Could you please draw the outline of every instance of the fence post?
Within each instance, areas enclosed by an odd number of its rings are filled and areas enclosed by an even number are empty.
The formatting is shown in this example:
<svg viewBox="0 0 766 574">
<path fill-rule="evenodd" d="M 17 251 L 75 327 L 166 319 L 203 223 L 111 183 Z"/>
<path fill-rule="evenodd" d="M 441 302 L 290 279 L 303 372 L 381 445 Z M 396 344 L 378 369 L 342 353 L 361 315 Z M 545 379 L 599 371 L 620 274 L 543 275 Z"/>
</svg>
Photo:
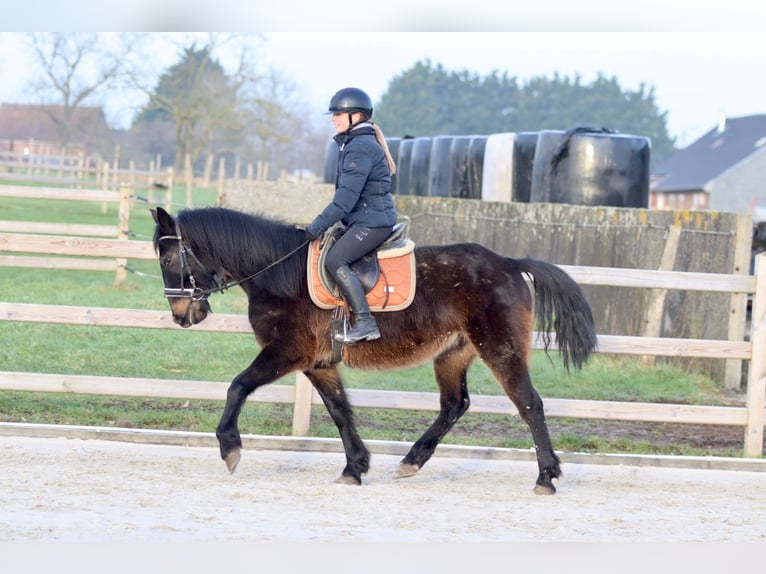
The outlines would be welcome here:
<svg viewBox="0 0 766 574">
<path fill-rule="evenodd" d="M 24 151 L 24 155 L 27 160 L 27 175 L 31 175 L 33 172 L 32 170 L 33 166 L 33 162 L 35 154 L 34 147 L 34 139 L 30 137 L 27 147 Z"/>
<path fill-rule="evenodd" d="M 187 153 L 184 159 L 184 172 L 186 195 L 186 207 L 192 207 L 193 203 L 192 197 L 193 181 L 193 172 L 191 159 L 191 155 Z"/>
<path fill-rule="evenodd" d="M 120 198 L 118 216 L 117 235 L 117 239 L 127 241 L 129 238 L 130 222 L 131 186 L 123 181 L 119 187 Z M 127 259 L 119 258 L 116 261 L 117 267 L 114 285 L 118 285 L 126 279 L 127 275 Z"/>
<path fill-rule="evenodd" d="M 211 176 L 214 163 L 214 154 L 209 153 L 206 158 L 205 163 L 204 170 L 203 174 L 202 187 L 207 187 L 210 185 L 212 174 Z"/>
<path fill-rule="evenodd" d="M 763 456 L 764 440 L 764 410 L 766 406 L 766 254 L 761 254 L 756 257 L 755 264 L 756 288 L 753 298 L 751 321 L 751 342 L 752 348 L 748 376 L 748 383 L 746 400 L 747 416 L 747 424 L 745 430 L 744 457 L 759 457 Z"/>
<path fill-rule="evenodd" d="M 659 337 L 661 333 L 661 328 L 665 302 L 667 297 L 668 289 L 652 289 L 648 291 L 649 300 L 646 313 L 646 321 L 643 332 L 643 336 L 648 337 Z M 658 269 L 670 271 L 674 270 L 681 230 L 681 225 L 678 223 L 669 227 L 666 234 L 666 239 L 660 263 Z M 641 364 L 645 366 L 651 366 L 655 364 L 656 356 L 642 356 L 641 360 Z"/>
<path fill-rule="evenodd" d="M 736 231 L 734 239 L 735 243 L 733 268 L 729 273 L 748 275 L 750 271 L 750 265 L 753 231 L 753 219 L 751 214 L 739 214 L 736 220 Z M 730 308 L 728 334 L 728 341 L 744 341 L 746 333 L 746 320 L 748 295 L 744 293 L 732 293 L 730 297 Z M 742 387 L 744 362 L 740 360 L 726 360 L 724 378 L 725 388 L 738 390 Z"/>
<path fill-rule="evenodd" d="M 225 168 L 225 159 L 222 155 L 219 160 L 218 180 L 217 199 L 217 205 L 222 205 L 224 197 L 224 190 Z"/>
<path fill-rule="evenodd" d="M 173 167 L 167 167 L 167 180 L 165 198 L 165 210 L 170 212 L 172 208 L 173 179 Z"/>
<path fill-rule="evenodd" d="M 296 373 L 295 388 L 295 398 L 292 427 L 292 432 L 293 436 L 307 436 L 310 426 L 311 407 L 313 387 L 309 379 L 301 372 Z"/>
<path fill-rule="evenodd" d="M 83 151 L 79 151 L 77 157 L 77 167 L 75 172 L 75 178 L 78 182 L 76 186 L 78 190 L 87 187 L 87 174 L 85 162 L 85 154 Z"/>
<path fill-rule="evenodd" d="M 109 162 L 104 161 L 101 166 L 102 168 L 100 176 L 99 185 L 100 188 L 105 190 L 109 189 L 109 176 L 110 166 Z"/>
</svg>

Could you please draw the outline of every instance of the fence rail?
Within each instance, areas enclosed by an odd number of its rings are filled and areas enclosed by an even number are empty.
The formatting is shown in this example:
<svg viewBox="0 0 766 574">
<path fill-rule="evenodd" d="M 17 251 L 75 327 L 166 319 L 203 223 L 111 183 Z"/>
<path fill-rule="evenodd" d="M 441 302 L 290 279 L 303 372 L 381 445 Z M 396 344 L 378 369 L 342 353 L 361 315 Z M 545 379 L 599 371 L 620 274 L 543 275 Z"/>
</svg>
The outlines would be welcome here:
<svg viewBox="0 0 766 574">
<path fill-rule="evenodd" d="M 721 358 L 749 361 L 749 374 L 745 407 L 732 407 L 581 400 L 547 398 L 544 405 L 548 416 L 599 419 L 745 426 L 744 453 L 747 457 L 762 457 L 766 411 L 766 363 L 763 352 L 766 348 L 766 258 L 765 254 L 757 257 L 756 274 L 752 276 L 571 266 L 560 266 L 581 284 L 670 289 L 690 289 L 753 294 L 751 337 L 749 341 L 732 341 L 598 335 L 598 352 L 616 354 Z M 224 400 L 228 383 L 200 381 L 153 379 L 135 379 L 81 375 L 61 375 L 2 371 L 0 375 L 0 389 L 17 390 Z M 0 320 L 9 321 L 135 328 L 178 329 L 167 311 L 28 304 L 0 302 Z M 156 258 L 151 242 L 0 233 L 0 251 L 144 259 Z M 299 373 L 295 385 L 271 385 L 252 396 L 255 401 L 294 404 L 293 434 L 305 435 L 308 429 L 311 405 L 322 404 L 306 378 Z M 433 411 L 439 408 L 438 393 L 426 393 L 348 389 L 350 399 L 356 407 L 395 408 Z M 247 316 L 216 314 L 190 329 L 194 330 L 252 334 Z M 516 414 L 512 405 L 505 396 L 473 395 L 470 412 Z M 543 347 L 535 335 L 533 348 Z"/>
</svg>

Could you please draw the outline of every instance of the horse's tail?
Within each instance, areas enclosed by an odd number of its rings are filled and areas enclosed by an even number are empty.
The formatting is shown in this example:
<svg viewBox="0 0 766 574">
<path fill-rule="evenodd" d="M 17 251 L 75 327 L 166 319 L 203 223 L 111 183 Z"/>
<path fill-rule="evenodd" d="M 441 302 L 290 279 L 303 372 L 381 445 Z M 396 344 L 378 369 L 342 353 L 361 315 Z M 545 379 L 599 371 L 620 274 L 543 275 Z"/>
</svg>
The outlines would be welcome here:
<svg viewBox="0 0 766 574">
<path fill-rule="evenodd" d="M 555 331 L 557 344 L 565 367 L 569 370 L 570 361 L 578 371 L 597 346 L 597 338 L 591 309 L 579 285 L 566 273 L 555 265 L 542 261 L 529 258 L 516 260 L 520 270 L 532 276 L 535 296 L 535 313 L 539 330 L 547 352 L 551 343 L 551 333 Z"/>
</svg>

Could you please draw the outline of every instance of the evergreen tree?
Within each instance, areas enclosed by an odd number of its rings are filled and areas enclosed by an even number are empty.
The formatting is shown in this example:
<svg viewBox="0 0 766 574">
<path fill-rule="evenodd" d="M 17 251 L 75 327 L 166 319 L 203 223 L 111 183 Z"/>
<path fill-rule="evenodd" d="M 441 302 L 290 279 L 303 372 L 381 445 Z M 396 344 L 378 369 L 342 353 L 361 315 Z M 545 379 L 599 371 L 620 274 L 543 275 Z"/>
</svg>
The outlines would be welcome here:
<svg viewBox="0 0 766 574">
<path fill-rule="evenodd" d="M 136 118 L 135 125 L 156 123 L 160 125 L 169 123 L 174 127 L 176 144 L 175 162 L 177 170 L 181 167 L 187 152 L 195 162 L 203 151 L 210 153 L 214 142 L 226 141 L 231 145 L 236 144 L 243 126 L 238 110 L 239 103 L 238 94 L 240 85 L 228 77 L 220 64 L 212 58 L 210 48 L 197 49 L 192 46 L 184 49 L 181 60 L 166 71 L 160 78 L 157 86 L 150 96 L 150 100 Z"/>
<path fill-rule="evenodd" d="M 674 141 L 667 132 L 667 112 L 660 112 L 655 101 L 654 89 L 642 84 L 637 91 L 623 90 L 615 77 L 609 78 L 599 75 L 591 84 L 583 84 L 579 75 L 572 78 L 555 75 L 551 78 L 535 77 L 520 86 L 516 78 L 494 72 L 483 78 L 466 71 L 448 72 L 441 64 L 434 66 L 428 60 L 420 62 L 393 79 L 376 107 L 376 119 L 390 137 L 485 134 L 505 132 L 538 131 L 547 129 L 564 131 L 577 127 L 607 128 L 621 133 L 651 138 L 653 160 L 660 161 L 674 152 Z"/>
</svg>

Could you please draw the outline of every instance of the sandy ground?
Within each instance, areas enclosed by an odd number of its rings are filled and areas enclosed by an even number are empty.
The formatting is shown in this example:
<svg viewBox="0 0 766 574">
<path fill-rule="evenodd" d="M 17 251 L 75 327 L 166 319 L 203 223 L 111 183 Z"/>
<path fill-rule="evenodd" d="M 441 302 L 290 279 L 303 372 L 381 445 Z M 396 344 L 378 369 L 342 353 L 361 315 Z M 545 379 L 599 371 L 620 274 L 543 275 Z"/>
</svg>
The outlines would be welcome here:
<svg viewBox="0 0 766 574">
<path fill-rule="evenodd" d="M 399 456 L 373 454 L 371 470 L 362 487 L 333 484 L 343 465 L 343 454 L 281 451 L 245 451 L 237 473 L 229 476 L 215 448 L 148 445 L 97 440 L 0 437 L 0 534 L 3 541 L 356 541 L 360 542 L 461 541 L 766 541 L 766 472 L 702 470 L 566 464 L 556 497 L 532 494 L 537 465 L 526 462 L 434 457 L 415 478 L 392 480 Z"/>
</svg>

